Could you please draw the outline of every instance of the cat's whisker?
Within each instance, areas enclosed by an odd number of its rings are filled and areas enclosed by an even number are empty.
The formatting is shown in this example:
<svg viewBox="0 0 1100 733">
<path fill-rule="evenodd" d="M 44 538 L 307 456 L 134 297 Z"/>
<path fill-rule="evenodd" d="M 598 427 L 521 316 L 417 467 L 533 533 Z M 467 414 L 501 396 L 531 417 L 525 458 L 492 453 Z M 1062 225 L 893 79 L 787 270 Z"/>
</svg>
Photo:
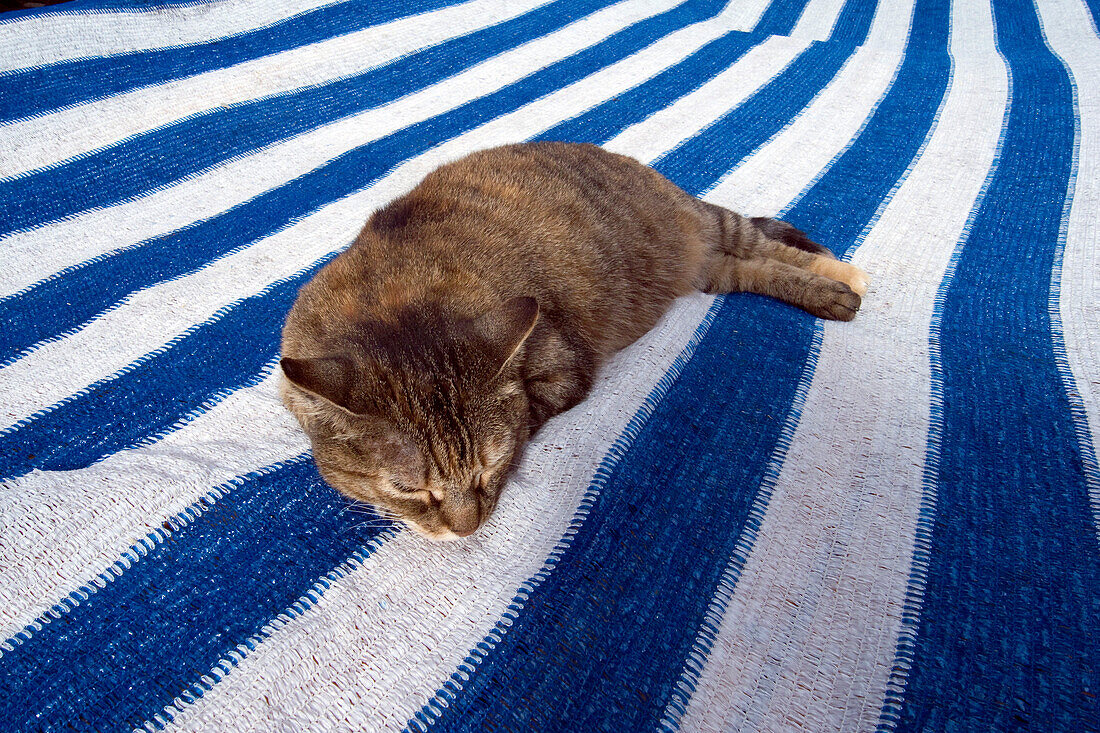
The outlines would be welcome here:
<svg viewBox="0 0 1100 733">
<path fill-rule="evenodd" d="M 349 504 L 339 511 L 342 515 L 344 513 L 359 514 L 369 516 L 377 516 L 382 518 L 393 519 L 398 518 L 396 514 L 390 510 L 384 507 L 365 503 L 363 504 Z"/>
<path fill-rule="evenodd" d="M 362 506 L 364 507 L 348 507 L 341 511 L 354 514 L 364 514 L 366 515 L 383 514 L 372 507 Z"/>
<path fill-rule="evenodd" d="M 350 531 L 375 530 L 382 530 L 394 528 L 396 523 L 392 521 L 371 521 L 354 523 L 342 528 L 339 533 L 344 533 Z"/>
</svg>

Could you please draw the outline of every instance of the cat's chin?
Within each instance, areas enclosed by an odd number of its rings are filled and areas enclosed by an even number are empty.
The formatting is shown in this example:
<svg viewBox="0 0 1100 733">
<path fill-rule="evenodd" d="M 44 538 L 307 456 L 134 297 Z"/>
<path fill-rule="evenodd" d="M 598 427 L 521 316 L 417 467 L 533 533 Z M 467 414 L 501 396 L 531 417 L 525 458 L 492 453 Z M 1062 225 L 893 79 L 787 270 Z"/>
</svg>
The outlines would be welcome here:
<svg viewBox="0 0 1100 733">
<path fill-rule="evenodd" d="M 465 538 L 449 530 L 445 530 L 441 532 L 431 532 L 411 521 L 402 520 L 403 524 L 420 536 L 432 542 L 441 544 L 465 539 Z"/>
</svg>

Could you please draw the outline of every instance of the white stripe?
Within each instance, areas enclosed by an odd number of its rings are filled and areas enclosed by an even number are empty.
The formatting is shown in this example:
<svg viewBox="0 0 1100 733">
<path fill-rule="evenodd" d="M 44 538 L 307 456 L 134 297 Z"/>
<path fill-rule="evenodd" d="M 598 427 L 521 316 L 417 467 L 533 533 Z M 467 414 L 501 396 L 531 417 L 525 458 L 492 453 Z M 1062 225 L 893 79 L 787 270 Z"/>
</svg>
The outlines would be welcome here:
<svg viewBox="0 0 1100 733">
<path fill-rule="evenodd" d="M 266 731 L 281 727 L 298 730 L 400 730 L 497 621 L 513 599 L 519 585 L 537 572 L 566 530 L 600 460 L 688 340 L 712 301 L 710 296 L 698 295 L 682 299 L 655 330 L 620 354 L 604 371 L 595 390 L 582 406 L 548 423 L 526 450 L 525 457 L 488 524 L 464 542 L 437 545 L 407 531 L 388 541 L 359 567 L 331 585 L 317 605 L 275 631 L 220 682 L 193 705 L 176 704 L 174 730 Z"/>
<path fill-rule="evenodd" d="M 309 448 L 308 442 L 277 396 L 275 378 L 270 377 L 257 387 L 242 389 L 152 445 L 121 452 L 81 470 L 52 472 L 36 471 L 18 479 L 0 482 L 0 547 L 4 547 L 4 563 L 0 565 L 0 639 L 7 639 L 42 616 L 61 598 L 90 584 L 104 585 L 97 577 L 142 539 L 220 485 L 260 467 L 298 455 Z"/>
<path fill-rule="evenodd" d="M 204 112 L 253 100 L 285 95 L 358 74 L 424 48 L 502 22 L 527 11 L 548 0 L 474 0 L 461 4 L 367 28 L 359 31 L 224 68 L 66 108 L 45 115 L 0 126 L 0 179 L 50 166 Z"/>
<path fill-rule="evenodd" d="M 107 252 L 135 244 L 213 216 L 307 172 L 353 148 L 439 114 L 470 99 L 493 92 L 552 62 L 600 41 L 627 26 L 675 5 L 677 0 L 626 0 L 479 64 L 463 72 L 392 103 L 349 117 L 232 161 L 129 202 L 101 208 L 0 240 L 0 246 L 9 251 L 8 266 L 0 269 L 0 294 L 12 294 L 55 272 Z"/>
<path fill-rule="evenodd" d="M 272 378 L 255 387 L 243 389 L 153 445 L 122 452 L 80 471 L 37 472 L 4 485 L 13 490 L 1 492 L 0 546 L 5 547 L 5 564 L 0 567 L 0 638 L 6 638 L 44 614 L 61 597 L 91 582 L 102 570 L 153 529 L 205 495 L 209 489 L 238 475 L 296 455 L 307 448 L 300 435 L 287 438 L 287 417 L 277 403 Z M 646 70 L 654 60 L 647 57 L 645 63 L 631 64 L 629 59 L 506 116 L 490 122 L 398 167 L 377 185 L 329 208 L 332 213 L 319 213 L 309 226 L 293 229 L 305 239 L 295 242 L 283 241 L 283 248 L 307 247 L 319 228 L 335 241 L 343 241 L 361 225 L 366 212 L 407 189 L 438 164 L 476 149 L 530 137 L 558 120 L 559 115 L 579 112 L 614 94 L 629 67 Z M 29 384 L 25 380 L 11 391 L 22 398 L 44 385 L 43 379 Z M 685 50 L 677 45 L 667 45 L 661 67 L 675 61 Z M 218 436 L 246 436 L 244 445 L 224 445 Z M 708 34 L 714 31 L 690 27 L 679 34 L 682 44 L 694 30 Z M 159 476 L 157 481 L 148 481 L 149 467 Z M 78 359 L 78 351 L 55 359 Z M 56 503 L 51 496 L 69 497 Z M 140 327 L 128 335 L 138 337 Z M 172 307 L 187 307 L 183 301 Z M 65 558 L 58 568 L 56 558 Z M 110 358 L 97 352 L 96 358 Z"/>
<path fill-rule="evenodd" d="M 825 323 L 818 361 L 790 447 L 774 458 L 784 461 L 762 523 L 722 621 L 719 634 L 682 724 L 685 729 L 854 731 L 875 727 L 894 660 L 920 503 L 929 424 L 930 395 L 929 330 L 937 290 L 995 156 L 1007 103 L 1007 70 L 994 45 L 992 19 L 988 5 L 956 3 L 952 7 L 952 50 L 956 71 L 938 123 L 922 155 L 851 259 L 871 273 L 872 286 L 855 321 L 849 324 Z"/>
<path fill-rule="evenodd" d="M 841 11 L 845 4 L 845 0 L 812 0 L 808 4 L 791 33 L 791 37 L 815 40 L 825 40 L 829 38 Z"/>
<path fill-rule="evenodd" d="M 1100 326 L 1100 227 L 1096 216 L 1100 209 L 1100 43 L 1088 9 L 1075 0 L 1037 0 L 1045 37 L 1052 50 L 1063 59 L 1073 76 L 1077 91 L 1079 131 L 1078 144 L 1078 164 L 1072 203 L 1068 218 L 1060 279 L 1061 294 L 1057 314 L 1061 323 L 1072 384 L 1068 386 L 1083 409 L 1089 435 L 1080 434 L 1094 519 L 1100 533 L 1100 470 L 1097 466 L 1096 442 L 1100 434 Z"/>
<path fill-rule="evenodd" d="M 521 584 L 536 574 L 568 523 L 598 462 L 692 330 L 711 299 L 697 296 L 680 301 L 660 327 L 617 357 L 602 373 L 599 386 L 583 405 L 547 425 L 530 449 L 518 475 L 486 530 L 475 535 L 469 545 L 436 546 L 405 534 L 378 549 L 363 566 L 333 583 L 316 606 L 281 626 L 210 691 L 191 706 L 177 700 L 174 727 L 186 730 L 216 729 L 230 723 L 240 730 L 267 730 L 281 720 L 310 731 L 338 725 L 369 730 L 398 730 L 432 696 L 469 651 L 493 629 Z M 655 153 L 664 121 L 655 116 L 648 121 L 652 129 L 636 133 Z M 697 97 L 700 106 L 683 110 L 705 126 L 706 99 Z M 803 167 L 805 185 L 818 171 Z M 665 149 L 677 144 L 676 138 L 664 138 Z M 320 708 L 309 701 L 325 699 Z"/>
<path fill-rule="evenodd" d="M 708 126 L 716 119 L 736 106 L 730 100 L 743 100 L 757 91 L 789 65 L 809 46 L 810 41 L 780 36 L 771 36 L 748 52 L 735 64 L 714 77 L 694 91 L 682 97 L 644 121 L 628 127 L 605 144 L 604 148 L 641 159 L 652 159 L 665 151 L 664 142 L 670 136 L 685 140 Z"/>
<path fill-rule="evenodd" d="M 340 0 L 238 0 L 234 2 L 204 3 L 191 6 L 161 7 L 143 11 L 110 11 L 51 13 L 0 20 L 0 72 L 28 68 L 84 58 L 104 56 L 201 43 L 244 33 L 269 26 L 315 9 L 338 4 Z"/>
<path fill-rule="evenodd" d="M 404 191 L 437 165 L 468 151 L 469 139 L 464 135 L 454 142 L 441 146 L 405 165 L 380 185 L 335 202 L 248 247 L 220 259 L 192 275 L 159 284 L 132 294 L 117 309 L 107 312 L 68 337 L 43 344 L 17 362 L 0 369 L 0 391 L 8 396 L 0 410 L 0 431 L 5 430 L 122 369 L 238 299 L 258 293 L 276 279 L 285 278 L 352 241 L 369 212 Z M 722 34 L 727 28 L 726 18 L 720 17 L 679 30 L 647 48 L 557 92 L 479 128 L 477 147 L 515 141 L 520 131 L 538 132 L 552 120 L 571 117 L 641 82 Z M 378 113 L 392 120 L 409 121 L 411 114 L 388 108 Z M 346 135 L 336 134 L 333 142 L 348 143 Z M 509 57 L 511 67 L 522 69 L 525 65 Z M 535 57 L 545 62 L 544 49 L 536 49 Z M 737 75 L 753 73 L 739 65 Z M 729 104 L 738 97 L 724 97 Z"/>
<path fill-rule="evenodd" d="M 746 31 L 751 31 L 757 24 L 761 16 L 773 0 L 737 0 L 728 2 L 722 13 L 728 17 L 731 29 Z"/>
<path fill-rule="evenodd" d="M 731 202 L 730 206 L 747 215 L 774 215 L 780 206 L 788 206 L 808 190 L 800 167 L 791 165 L 795 161 L 824 173 L 854 139 L 892 83 L 903 58 L 914 2 L 910 0 L 883 0 L 875 16 L 866 41 L 844 65 L 838 73 L 801 114 L 767 143 L 770 152 L 747 160 L 729 173 L 711 191 L 716 200 Z M 764 209 L 754 209 L 750 199 L 767 201 Z"/>
</svg>

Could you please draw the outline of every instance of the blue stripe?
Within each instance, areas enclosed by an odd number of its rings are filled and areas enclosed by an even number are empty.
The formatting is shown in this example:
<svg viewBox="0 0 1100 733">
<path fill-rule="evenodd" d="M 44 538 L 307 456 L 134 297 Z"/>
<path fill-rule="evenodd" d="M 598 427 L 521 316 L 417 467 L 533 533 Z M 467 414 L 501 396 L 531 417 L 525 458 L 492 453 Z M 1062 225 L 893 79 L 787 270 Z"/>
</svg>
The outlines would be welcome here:
<svg viewBox="0 0 1100 733">
<path fill-rule="evenodd" d="M 1085 4 L 1091 15 L 1093 26 L 1092 31 L 1097 32 L 1100 27 L 1100 0 L 1084 0 Z"/>
<path fill-rule="evenodd" d="M 610 0 L 558 0 L 525 15 L 401 58 L 383 67 L 290 94 L 267 99 L 254 100 L 208 111 L 80 157 L 63 165 L 0 182 L 0 236 L 100 206 L 106 206 L 127 200 L 225 161 L 411 93 L 513 47 L 558 29 L 578 17 L 607 5 Z"/>
<path fill-rule="evenodd" d="M 73 469 L 85 466 L 98 458 L 171 429 L 184 416 L 205 408 L 232 390 L 256 382 L 261 371 L 277 354 L 279 329 L 297 291 L 319 265 L 243 302 L 204 324 L 165 352 L 135 366 L 122 376 L 98 382 L 86 392 L 0 435 L 0 476 L 21 475 L 35 468 Z M 165 241 L 156 253 L 177 262 L 186 261 L 186 253 L 217 246 L 219 232 L 236 244 L 255 227 L 267 227 L 272 220 L 287 221 L 381 177 L 401 160 L 578 79 L 641 48 L 661 36 L 721 8 L 715 0 L 684 5 L 625 29 L 602 43 L 548 67 L 507 88 L 351 152 L 325 166 L 232 212 L 233 217 Z M 44 322 L 65 308 L 30 307 L 23 296 L 6 303 L 5 318 L 30 325 L 26 312 L 36 312 Z M 86 290 L 55 304 L 80 302 L 97 289 L 112 290 L 111 280 L 88 278 Z M 116 275 L 132 285 L 135 272 L 120 266 L 107 273 L 97 268 L 96 276 Z M 120 254 L 125 258 L 142 257 L 140 248 Z M 197 241 L 183 236 L 202 236 Z"/>
<path fill-rule="evenodd" d="M 875 11 L 876 3 L 866 2 L 846 2 L 833 27 L 829 40 L 830 42 L 857 45 L 863 44 L 866 39 Z"/>
<path fill-rule="evenodd" d="M 743 532 L 755 531 L 748 517 L 811 351 L 814 320 L 777 303 L 749 296 L 727 298 L 700 348 L 623 456 L 613 455 L 597 475 L 574 535 L 516 601 L 516 614 L 483 641 L 452 680 L 408 725 L 409 729 L 644 730 L 656 728 L 703 626 L 706 611 Z M 853 238 L 873 216 L 923 142 L 946 87 L 949 64 L 947 37 L 949 3 L 944 0 L 921 0 L 915 17 L 914 40 L 897 79 L 856 142 L 789 214 L 815 234 L 839 212 L 855 222 L 847 231 Z M 687 144 L 663 160 L 673 180 L 689 179 L 702 189 L 712 182 L 696 174 L 718 160 L 725 164 L 724 139 L 714 135 L 711 150 Z M 762 91 L 754 101 L 766 107 L 772 95 L 790 93 L 787 83 Z M 841 252 L 853 243 L 831 237 L 833 247 Z M 545 669 L 570 669 L 567 676 L 545 676 Z M 868 190 L 851 185 L 852 175 L 868 182 Z M 637 618 L 662 620 L 660 624 L 633 624 Z M 751 141 L 732 141 L 751 150 Z M 711 179 L 725 167 L 711 168 Z"/>
<path fill-rule="evenodd" d="M 64 604 L 55 610 L 59 615 L 0 657 L 0 730 L 131 730 L 156 715 L 178 695 L 189 701 L 203 695 L 207 688 L 198 679 L 219 667 L 226 671 L 236 664 L 238 646 L 250 649 L 267 634 L 265 628 L 278 614 L 296 615 L 315 602 L 348 565 L 362 560 L 397 529 L 362 508 L 352 514 L 346 501 L 324 483 L 307 456 L 225 486 L 220 500 L 208 500 L 167 523 L 130 552 L 129 569 L 119 578 L 105 574 L 103 588 L 86 587 L 78 604 Z"/>
<path fill-rule="evenodd" d="M 879 103 L 852 146 L 783 214 L 783 218 L 800 228 L 814 231 L 818 241 L 837 252 L 845 249 L 859 237 L 867 222 L 863 216 L 851 217 L 849 210 L 866 211 L 879 205 L 901 181 L 933 126 L 950 78 L 951 62 L 948 50 L 949 9 L 945 3 L 918 1 L 914 7 L 914 19 L 903 61 L 887 93 Z"/>
<path fill-rule="evenodd" d="M 694 171 L 682 171 L 676 181 L 683 189 L 703 193 L 716 182 L 714 170 L 729 170 L 786 125 L 820 90 L 822 84 L 827 83 L 852 53 L 853 47 L 848 45 L 815 42 L 768 84 L 785 87 L 786 93 L 781 95 L 757 94 L 716 121 L 703 131 L 653 163 L 654 168 L 671 179 L 676 160 L 682 155 L 706 160 L 714 166 Z"/>
<path fill-rule="evenodd" d="M 96 382 L 83 392 L 0 435 L 0 477 L 20 476 L 36 468 L 47 470 L 73 470 L 82 468 L 111 453 L 152 439 L 176 428 L 184 417 L 206 409 L 237 389 L 257 383 L 267 374 L 278 352 L 280 329 L 300 287 L 310 279 L 325 259 L 307 270 L 278 283 L 259 295 L 247 298 L 171 343 L 165 350 L 153 354 L 130 367 L 122 374 Z"/>
<path fill-rule="evenodd" d="M 664 70 L 653 78 L 603 103 L 583 114 L 559 124 L 536 136 L 535 140 L 606 140 L 613 136 L 612 124 L 615 132 L 644 119 L 655 106 L 663 107 L 700 86 L 714 75 L 731 66 L 767 34 L 788 34 L 805 8 L 806 0 L 797 2 L 774 2 L 770 4 L 752 32 L 733 31 L 707 44 L 681 62 Z"/>
<path fill-rule="evenodd" d="M 571 119 L 565 121 L 535 136 L 535 140 L 568 141 L 606 141 L 629 125 L 642 121 L 657 108 L 663 108 L 682 96 L 696 89 L 715 75 L 732 65 L 762 39 L 757 34 L 733 31 L 709 43 L 679 63 L 663 71 L 649 80 Z"/>
<path fill-rule="evenodd" d="M 517 613 L 472 653 L 452 684 L 437 694 L 447 707 L 438 716 L 425 706 L 420 716 L 435 721 L 432 730 L 630 731 L 655 729 L 722 570 L 734 548 L 763 475 L 764 463 L 752 457 L 769 455 L 778 439 L 782 413 L 793 399 L 814 327 L 810 319 L 774 302 L 746 297 L 726 299 L 699 349 L 627 449 L 601 466 L 569 543 L 548 565 L 548 578 L 516 597 Z M 570 670 L 566 675 L 546 675 L 546 669 Z M 660 624 L 638 624 L 635 619 L 660 619 Z M 781 343 L 781 348 L 760 348 L 768 343 Z M 414 718 L 408 728 L 423 730 Z"/>
<path fill-rule="evenodd" d="M 998 46 L 1010 65 L 1011 101 L 998 164 L 962 249 L 939 316 L 942 381 L 942 426 L 927 581 L 908 681 L 900 711 L 884 710 L 884 719 L 902 730 L 1100 730 L 1100 557 L 1070 405 L 1059 378 L 1048 304 L 1065 198 L 1073 164 L 1075 124 L 1072 91 L 1065 68 L 1045 47 L 1033 5 L 1015 0 L 994 1 Z"/>
<path fill-rule="evenodd" d="M 793 0 L 784 2 L 772 2 L 767 6 L 754 27 L 753 32 L 762 35 L 786 35 L 790 33 L 798 19 L 805 9 L 808 0 Z"/>
<path fill-rule="evenodd" d="M 913 9 L 920 21 L 914 24 L 899 72 L 855 140 L 781 216 L 804 230 L 815 232 L 817 240 L 837 253 L 848 251 L 874 221 L 886 201 L 904 179 L 932 129 L 950 80 L 951 62 L 948 50 L 949 2 L 919 2 Z M 709 655 L 719 629 L 704 621 L 668 706 L 665 724 L 671 727 L 684 714 L 705 660 Z M 720 618 L 739 579 L 747 556 L 734 554 L 721 586 L 712 599 L 712 611 Z M 753 516 L 762 516 L 770 500 L 771 475 L 758 492 Z M 752 549 L 758 527 L 751 518 L 748 532 L 742 535 L 749 540 L 740 547 Z M 820 340 L 815 338 L 809 359 L 815 362 Z M 801 412 L 798 401 L 793 410 Z M 875 212 L 868 221 L 867 212 Z"/>
<path fill-rule="evenodd" d="M 104 57 L 77 59 L 29 69 L 0 73 L 0 86 L 4 89 L 3 102 L 0 106 L 0 123 L 41 115 L 60 108 L 106 97 L 140 87 L 160 84 L 324 40 L 403 17 L 423 13 L 451 4 L 451 0 L 349 0 L 334 6 L 317 9 L 263 28 L 224 38 L 178 47 L 138 51 Z M 86 3 L 79 3 L 84 11 Z"/>
<path fill-rule="evenodd" d="M 280 229 L 324 205 L 372 184 L 403 160 L 423 152 L 443 141 L 547 94 L 627 56 L 682 27 L 706 19 L 721 9 L 721 0 L 691 0 L 671 10 L 631 26 L 585 50 L 553 64 L 505 88 L 349 152 L 307 174 L 209 220 L 72 268 L 13 297 L 0 300 L 0 324 L 5 325 L 0 340 L 0 365 L 9 363 L 42 341 L 65 335 L 122 300 L 129 292 L 193 272 L 207 262 Z"/>
<path fill-rule="evenodd" d="M 779 131 L 805 106 L 836 73 L 858 45 L 864 41 L 875 11 L 875 3 L 851 0 L 845 4 L 836 25 L 838 38 L 851 39 L 844 42 L 815 42 L 771 83 L 785 85 L 784 93 L 763 97 L 767 104 L 756 102 L 758 96 L 732 110 L 701 133 L 685 142 L 676 153 L 708 161 L 713 167 L 701 167 L 695 171 L 684 171 L 676 181 L 683 188 L 703 194 L 715 181 L 709 172 L 717 168 L 728 170 Z M 665 163 L 665 158 L 654 162 L 654 168 L 666 175 L 670 175 Z"/>
<path fill-rule="evenodd" d="M 0 16 L 0 22 L 7 22 L 9 14 L 18 17 L 29 15 L 83 15 L 110 11 L 126 13 L 139 14 L 164 8 L 171 9 L 190 6 L 199 6 L 207 3 L 211 0 L 69 0 L 59 4 L 24 10 L 8 11 Z"/>
<path fill-rule="evenodd" d="M 700 86 L 719 72 L 731 66 L 767 34 L 781 34 L 789 32 L 805 8 L 805 2 L 787 3 L 775 2 L 770 5 L 753 31 L 749 33 L 733 31 L 707 44 L 683 61 L 663 71 L 648 81 L 609 100 L 583 114 L 555 126 L 533 138 L 539 140 L 607 141 L 619 130 L 646 118 L 655 102 L 663 107 Z M 874 4 L 850 3 L 843 11 L 837 22 L 837 34 L 845 36 L 854 47 L 863 41 L 873 14 Z M 743 146 L 729 152 L 728 159 L 739 159 L 745 152 Z M 746 121 L 742 118 L 731 120 L 724 130 Z M 776 119 L 783 119 L 782 113 L 776 113 Z"/>
<path fill-rule="evenodd" d="M 191 682 L 220 660 L 229 659 L 234 648 L 301 595 L 341 557 L 338 548 L 318 559 L 302 558 L 300 573 L 287 580 L 279 562 L 254 563 L 245 575 L 209 575 L 210 569 L 192 561 L 196 557 L 244 556 L 273 539 L 254 535 L 274 508 L 293 497 L 293 487 L 303 482 L 313 486 L 317 478 L 294 465 L 242 488 L 212 505 L 222 513 L 209 513 L 209 501 L 193 523 L 193 540 L 177 532 L 169 538 L 177 549 L 175 556 L 163 548 L 143 559 L 122 577 L 78 604 L 64 604 L 57 609 L 62 618 L 27 636 L 18 650 L 23 656 L 7 654 L 0 658 L 0 669 L 7 670 L 10 658 L 25 666 L 11 673 L 13 701 L 11 719 L 17 722 L 39 711 L 48 711 L 59 728 L 69 724 L 105 729 L 152 717 L 180 690 L 189 689 L 188 695 L 200 695 L 202 690 Z M 199 329 L 217 329 L 188 351 L 196 359 L 163 381 L 193 380 L 212 364 L 243 356 L 264 362 L 265 347 L 256 345 L 257 336 L 248 330 L 258 317 L 254 311 L 236 315 L 237 308 L 229 314 L 236 322 L 220 325 L 214 321 Z M 113 712 L 83 710 L 84 704 L 64 698 L 65 681 L 55 684 L 49 680 L 71 664 L 76 665 L 67 685 L 90 669 L 106 669 L 104 680 L 87 699 L 91 705 L 115 707 Z M 307 508 L 295 516 L 283 515 L 286 527 L 272 530 L 317 542 L 346 530 L 342 524 L 335 533 L 322 511 L 317 523 Z M 156 587 L 148 620 L 143 618 L 141 648 L 133 650 L 126 626 L 105 620 L 104 614 L 120 605 L 145 614 L 142 590 Z M 193 598 L 197 588 L 204 598 L 220 599 L 212 614 L 192 621 L 190 615 L 176 615 L 174 627 L 166 621 L 178 610 L 175 599 Z M 224 528 L 227 516 L 247 526 L 215 549 L 205 549 L 208 537 Z M 50 659 L 50 670 L 16 686 L 15 679 L 33 666 L 32 659 Z M 254 600 L 278 587 L 285 591 L 278 602 Z M 278 323 L 283 316 L 276 311 L 262 314 L 262 320 Z M 123 406 L 118 415 L 138 414 L 144 408 Z M 194 637 L 204 642 L 181 648 L 178 640 Z M 166 394 L 148 398 L 170 405 L 176 398 Z M 254 499 L 226 505 L 233 497 L 254 495 Z M 286 286 L 289 298 L 303 278 Z M 270 492 L 273 496 L 269 504 L 254 503 Z M 114 394 L 138 391 L 133 386 L 114 390 Z M 109 590 L 123 594 L 123 599 L 103 595 Z M 155 669 L 151 668 L 154 653 L 162 655 Z M 126 700 L 119 700 L 115 691 L 126 689 Z M 258 329 L 275 335 L 276 329 L 268 325 Z M 71 646 L 87 635 L 88 644 Z M 89 421 L 90 430 L 104 419 Z M 83 655 L 73 663 L 68 654 Z M 68 452 L 63 458 L 76 466 Z M 63 637 L 53 628 L 67 629 Z M 220 634 L 216 643 L 204 641 Z M 363 539 L 348 544 L 353 550 Z M 44 445 L 60 440 L 55 436 Z"/>
</svg>

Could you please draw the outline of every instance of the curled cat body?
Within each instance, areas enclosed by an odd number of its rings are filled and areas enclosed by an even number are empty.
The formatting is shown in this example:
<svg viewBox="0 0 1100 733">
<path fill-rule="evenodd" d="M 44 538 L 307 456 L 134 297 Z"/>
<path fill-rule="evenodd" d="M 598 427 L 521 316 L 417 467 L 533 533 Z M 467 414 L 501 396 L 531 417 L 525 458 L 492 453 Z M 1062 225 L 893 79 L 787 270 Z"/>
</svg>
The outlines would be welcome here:
<svg viewBox="0 0 1100 733">
<path fill-rule="evenodd" d="M 439 167 L 410 192 L 374 213 L 351 247 L 332 260 L 300 292 L 283 328 L 282 396 L 310 439 L 316 464 L 325 480 L 348 497 L 370 504 L 432 539 L 445 540 L 472 535 L 491 515 L 510 471 L 531 435 L 548 419 L 576 405 L 586 396 L 603 361 L 650 330 L 678 297 L 699 290 L 714 293 L 745 291 L 776 297 L 826 319 L 851 320 L 858 309 L 868 281 L 862 270 L 838 260 L 789 224 L 772 219 L 744 217 L 688 195 L 658 173 L 632 159 L 591 145 L 541 142 L 488 149 Z"/>
</svg>

